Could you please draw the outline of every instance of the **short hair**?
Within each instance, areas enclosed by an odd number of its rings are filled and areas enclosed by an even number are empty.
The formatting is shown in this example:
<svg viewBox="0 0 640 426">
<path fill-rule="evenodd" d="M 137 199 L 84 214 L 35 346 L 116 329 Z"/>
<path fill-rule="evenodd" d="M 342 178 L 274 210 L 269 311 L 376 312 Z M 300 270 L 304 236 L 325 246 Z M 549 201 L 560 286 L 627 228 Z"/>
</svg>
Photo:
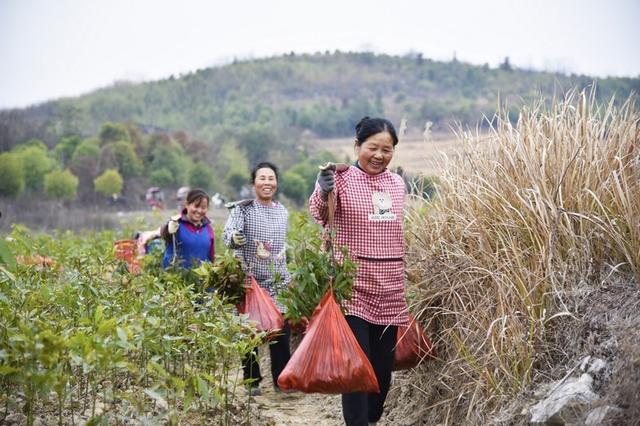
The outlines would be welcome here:
<svg viewBox="0 0 640 426">
<path fill-rule="evenodd" d="M 365 116 L 355 125 L 356 135 L 356 145 L 359 146 L 363 144 L 368 138 L 378 133 L 387 132 L 391 135 L 393 142 L 393 146 L 396 146 L 398 142 L 398 138 L 394 126 L 389 120 L 382 118 L 372 118 Z"/>
<path fill-rule="evenodd" d="M 259 169 L 263 168 L 267 168 L 272 169 L 275 175 L 277 181 L 278 179 L 278 170 L 276 166 L 272 163 L 270 162 L 260 162 L 254 166 L 251 172 L 251 183 L 255 183 L 256 174 Z"/>
</svg>

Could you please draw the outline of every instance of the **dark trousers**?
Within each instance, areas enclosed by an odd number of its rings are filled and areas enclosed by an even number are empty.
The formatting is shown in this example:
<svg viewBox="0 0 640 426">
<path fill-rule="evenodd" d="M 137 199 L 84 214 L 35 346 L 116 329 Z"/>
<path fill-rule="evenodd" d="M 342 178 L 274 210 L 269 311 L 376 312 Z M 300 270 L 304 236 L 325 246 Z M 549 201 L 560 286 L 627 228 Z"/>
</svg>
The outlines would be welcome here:
<svg viewBox="0 0 640 426">
<path fill-rule="evenodd" d="M 362 349 L 367 356 L 373 367 L 380 389 L 380 393 L 355 392 L 342 395 L 343 417 L 347 426 L 365 426 L 370 422 L 377 422 L 383 414 L 383 407 L 390 385 L 396 339 L 397 327 L 373 324 L 354 316 L 346 316 L 347 321 Z"/>
<path fill-rule="evenodd" d="M 280 374 L 286 365 L 290 358 L 290 349 L 289 345 L 290 335 L 290 327 L 286 320 L 285 325 L 281 333 L 269 343 L 269 347 L 271 359 L 271 370 L 274 386 L 277 386 L 277 380 Z M 256 346 L 253 351 L 242 360 L 243 372 L 243 376 L 245 380 L 250 379 L 254 379 L 254 384 L 258 383 L 262 380 L 262 376 L 260 372 L 258 350 Z"/>
</svg>

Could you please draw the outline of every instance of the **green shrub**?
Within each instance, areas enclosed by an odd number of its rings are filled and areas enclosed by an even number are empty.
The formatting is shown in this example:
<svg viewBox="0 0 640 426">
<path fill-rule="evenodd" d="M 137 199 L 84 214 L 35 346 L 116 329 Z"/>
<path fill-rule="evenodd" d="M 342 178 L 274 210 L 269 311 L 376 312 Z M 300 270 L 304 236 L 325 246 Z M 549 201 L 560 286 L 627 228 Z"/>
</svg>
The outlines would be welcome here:
<svg viewBox="0 0 640 426">
<path fill-rule="evenodd" d="M 208 192 L 211 188 L 214 180 L 212 170 L 210 166 L 202 162 L 196 162 L 192 167 L 189 172 L 188 183 L 193 188 L 201 188 Z"/>
<path fill-rule="evenodd" d="M 72 200 L 76 198 L 77 191 L 79 180 L 69 169 L 63 171 L 57 170 L 48 173 L 44 178 L 44 191 L 49 197 L 67 200 Z"/>
<path fill-rule="evenodd" d="M 18 151 L 23 169 L 25 184 L 25 188 L 31 191 L 38 191 L 42 189 L 44 182 L 44 177 L 51 169 L 53 165 L 53 161 L 48 157 L 46 149 L 42 149 L 39 145 L 27 147 Z"/>
<path fill-rule="evenodd" d="M 297 213 L 292 215 L 290 219 L 290 230 L 288 236 L 288 242 L 291 247 L 291 251 L 287 253 L 289 267 L 292 277 L 291 284 L 278 298 L 288 308 L 285 317 L 297 322 L 303 317 L 310 319 L 314 310 L 331 284 L 338 303 L 351 299 L 352 286 L 356 271 L 356 265 L 349 257 L 345 248 L 336 248 L 335 256 L 339 260 L 333 260 L 331 252 L 323 250 L 323 243 L 324 239 L 321 226 L 312 221 L 308 214 Z"/>
<path fill-rule="evenodd" d="M 176 272 L 159 269 L 131 276 L 114 256 L 113 242 L 123 236 L 108 232 L 79 235 L 69 232 L 52 235 L 36 235 L 21 227 L 15 227 L 10 236 L 9 249 L 21 260 L 12 274 L 0 266 L 0 394 L 7 407 L 19 406 L 31 425 L 39 412 L 56 413 L 60 422 L 69 417 L 94 416 L 91 422 L 111 423 L 116 422 L 134 423 L 143 418 L 152 423 L 194 423 L 238 424 L 247 414 L 241 410 L 237 392 L 243 382 L 235 372 L 240 362 L 264 337 L 242 316 L 236 315 L 234 307 L 214 293 L 202 293 Z M 98 415 L 97 402 L 110 408 Z"/>
<path fill-rule="evenodd" d="M 169 169 L 162 168 L 158 169 L 152 171 L 149 177 L 149 183 L 154 186 L 165 187 L 171 185 L 174 181 L 174 177 Z"/>
<path fill-rule="evenodd" d="M 116 169 L 108 169 L 101 175 L 94 180 L 94 187 L 96 192 L 105 196 L 118 195 L 121 193 L 123 185 L 123 179 Z"/>
<path fill-rule="evenodd" d="M 304 203 L 309 194 L 307 190 L 307 184 L 302 176 L 297 173 L 290 171 L 286 171 L 280 178 L 278 184 L 282 193 L 299 205 Z"/>
<path fill-rule="evenodd" d="M 25 184 L 23 169 L 20 157 L 13 153 L 0 153 L 0 194 L 4 196 L 15 198 L 23 191 Z"/>
</svg>

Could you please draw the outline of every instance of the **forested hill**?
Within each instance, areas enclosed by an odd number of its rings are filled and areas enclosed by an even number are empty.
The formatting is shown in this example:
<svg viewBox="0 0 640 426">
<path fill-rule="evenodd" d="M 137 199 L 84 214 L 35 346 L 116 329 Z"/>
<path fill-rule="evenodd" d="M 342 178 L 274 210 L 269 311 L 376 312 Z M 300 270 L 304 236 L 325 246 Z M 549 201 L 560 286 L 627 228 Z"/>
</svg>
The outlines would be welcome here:
<svg viewBox="0 0 640 426">
<path fill-rule="evenodd" d="M 217 145 L 223 136 L 252 124 L 262 124 L 273 128 L 284 143 L 295 141 L 301 132 L 307 130 L 319 137 L 351 136 L 354 123 L 364 115 L 386 115 L 398 124 L 403 117 L 418 129 L 428 120 L 441 129 L 454 120 L 474 126 L 484 115 L 492 115 L 501 99 L 514 108 L 542 94 L 549 98 L 571 88 L 591 85 L 594 79 L 588 76 L 565 75 L 514 69 L 507 60 L 498 68 L 471 65 L 457 61 L 445 62 L 432 61 L 418 54 L 399 57 L 369 53 L 293 54 L 265 59 L 240 61 L 224 66 L 204 69 L 181 76 L 147 83 L 119 83 L 80 97 L 57 100 L 24 109 L 0 111 L 0 152 L 33 138 L 39 139 L 52 148 L 65 134 L 94 135 L 104 122 L 133 122 L 144 132 L 184 130 L 193 137 Z M 598 100 L 607 100 L 615 93 L 618 99 L 625 99 L 630 92 L 640 90 L 640 78 L 608 78 L 597 80 Z"/>
</svg>

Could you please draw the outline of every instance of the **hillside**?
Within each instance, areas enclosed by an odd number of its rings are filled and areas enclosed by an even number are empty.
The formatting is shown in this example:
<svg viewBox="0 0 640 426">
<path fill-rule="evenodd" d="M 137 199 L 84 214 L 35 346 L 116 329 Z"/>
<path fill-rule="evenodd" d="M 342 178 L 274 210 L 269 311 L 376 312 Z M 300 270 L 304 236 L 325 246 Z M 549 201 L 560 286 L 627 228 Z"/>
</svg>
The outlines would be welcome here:
<svg viewBox="0 0 640 426">
<path fill-rule="evenodd" d="M 52 148 L 62 136 L 71 134 L 94 135 L 104 122 L 134 122 L 145 132 L 184 130 L 192 136 L 212 144 L 221 143 L 227 133 L 252 124 L 267 124 L 278 130 L 278 135 L 289 144 L 295 143 L 302 131 L 307 130 L 317 137 L 351 137 L 354 122 L 364 115 L 385 115 L 398 124 L 404 116 L 414 130 L 421 130 L 427 120 L 434 123 L 434 130 L 446 129 L 450 123 L 458 121 L 473 126 L 485 115 L 492 116 L 499 101 L 516 111 L 519 105 L 542 96 L 549 99 L 573 87 L 583 88 L 593 83 L 593 78 L 582 75 L 565 75 L 514 69 L 506 62 L 498 69 L 455 61 L 447 62 L 432 61 L 419 55 L 396 56 L 337 52 L 298 55 L 294 54 L 264 59 L 236 62 L 158 81 L 137 84 L 122 82 L 80 97 L 56 100 L 25 109 L 0 111 L 0 150 L 6 150 L 31 138 L 38 138 Z M 639 78 L 607 78 L 597 81 L 597 100 L 609 99 L 615 93 L 619 99 L 626 98 L 631 91 L 640 89 Z"/>
<path fill-rule="evenodd" d="M 588 87 L 597 102 L 618 104 L 633 91 L 640 91 L 640 78 L 609 78 L 596 81 L 587 76 L 569 76 L 511 68 L 507 60 L 497 69 L 454 61 L 436 62 L 417 55 L 398 56 L 338 52 L 284 56 L 233 63 L 159 81 L 135 84 L 119 83 L 76 98 L 61 99 L 23 109 L 0 111 L 0 196 L 21 200 L 25 206 L 34 199 L 64 199 L 68 202 L 102 204 L 114 197 L 126 208 L 140 207 L 147 187 L 159 187 L 172 195 L 180 186 L 198 186 L 230 198 L 241 197 L 253 164 L 268 159 L 278 164 L 282 173 L 280 194 L 290 203 L 301 207 L 314 186 L 317 163 L 353 160 L 353 126 L 362 116 L 385 116 L 397 125 L 402 141 L 391 167 L 405 169 L 407 181 L 427 183 L 442 164 L 441 152 L 451 153 L 455 143 L 451 128 L 476 128 L 484 132 L 498 108 L 514 123 L 521 106 L 563 97 L 567 89 Z"/>
</svg>

